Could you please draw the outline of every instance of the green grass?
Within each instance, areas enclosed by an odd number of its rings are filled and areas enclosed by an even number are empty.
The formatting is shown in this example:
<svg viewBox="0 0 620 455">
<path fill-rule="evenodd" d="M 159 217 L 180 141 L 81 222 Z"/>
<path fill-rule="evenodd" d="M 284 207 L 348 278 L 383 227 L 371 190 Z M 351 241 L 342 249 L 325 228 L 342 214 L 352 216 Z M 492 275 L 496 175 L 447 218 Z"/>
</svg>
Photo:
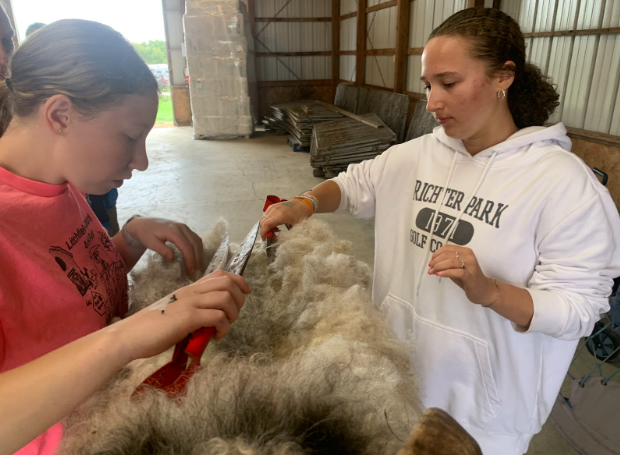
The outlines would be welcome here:
<svg viewBox="0 0 620 455">
<path fill-rule="evenodd" d="M 161 96 L 159 99 L 159 106 L 157 115 L 156 120 L 156 124 L 166 123 L 170 124 L 174 122 L 172 105 L 171 96 Z"/>
</svg>

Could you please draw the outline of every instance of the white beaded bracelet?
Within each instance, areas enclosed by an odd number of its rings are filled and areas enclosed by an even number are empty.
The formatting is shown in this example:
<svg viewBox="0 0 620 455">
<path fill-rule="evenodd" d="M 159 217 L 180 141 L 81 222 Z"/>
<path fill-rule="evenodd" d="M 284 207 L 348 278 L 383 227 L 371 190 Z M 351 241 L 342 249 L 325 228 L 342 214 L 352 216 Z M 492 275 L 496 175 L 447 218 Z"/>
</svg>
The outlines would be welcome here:
<svg viewBox="0 0 620 455">
<path fill-rule="evenodd" d="M 313 209 L 313 213 L 316 213 L 319 207 L 318 200 L 315 196 L 306 193 L 305 191 L 296 197 L 299 198 L 307 200 L 312 204 Z"/>
</svg>

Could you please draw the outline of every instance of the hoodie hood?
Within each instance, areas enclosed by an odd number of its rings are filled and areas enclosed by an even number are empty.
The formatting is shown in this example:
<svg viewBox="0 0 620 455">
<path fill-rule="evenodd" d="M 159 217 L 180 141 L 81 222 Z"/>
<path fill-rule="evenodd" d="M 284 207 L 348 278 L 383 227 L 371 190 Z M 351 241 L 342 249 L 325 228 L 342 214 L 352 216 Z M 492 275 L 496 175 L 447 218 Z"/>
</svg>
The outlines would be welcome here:
<svg viewBox="0 0 620 455">
<path fill-rule="evenodd" d="M 524 147 L 528 148 L 535 145 L 537 148 L 556 145 L 565 150 L 570 151 L 572 147 L 572 143 L 568 137 L 566 129 L 562 122 L 548 127 L 536 126 L 524 128 L 518 131 L 502 142 L 486 149 L 480 152 L 473 157 L 476 160 L 482 159 L 485 160 L 496 153 L 498 160 L 505 159 L 521 151 Z M 433 134 L 436 139 L 456 152 L 469 157 L 471 156 L 465 147 L 462 140 L 455 139 L 446 135 L 443 127 L 439 126 L 433 130 Z"/>
</svg>

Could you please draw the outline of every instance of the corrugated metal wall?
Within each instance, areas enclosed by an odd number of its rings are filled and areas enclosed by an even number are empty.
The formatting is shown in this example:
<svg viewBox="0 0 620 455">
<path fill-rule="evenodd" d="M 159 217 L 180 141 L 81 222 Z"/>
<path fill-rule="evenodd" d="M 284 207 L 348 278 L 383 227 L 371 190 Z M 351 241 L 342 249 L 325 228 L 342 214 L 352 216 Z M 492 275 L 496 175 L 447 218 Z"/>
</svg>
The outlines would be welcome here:
<svg viewBox="0 0 620 455">
<path fill-rule="evenodd" d="M 391 0 L 367 0 L 367 7 L 370 7 L 378 5 L 384 3 L 386 3 Z"/>
<path fill-rule="evenodd" d="M 620 35 L 614 34 L 565 36 L 549 36 L 558 31 L 620 27 L 620 0 L 503 0 L 500 7 L 519 22 L 524 33 L 535 35 L 526 37 L 527 57 L 553 79 L 561 98 L 561 106 L 550 121 L 563 121 L 567 126 L 620 136 Z M 367 36 L 365 64 L 365 84 L 393 88 L 394 82 L 396 36 L 397 28 L 397 6 L 391 6 L 367 14 L 366 22 Z M 257 53 L 286 52 L 331 52 L 332 22 L 257 22 L 256 29 L 258 34 Z M 420 80 L 421 68 L 421 52 L 431 31 L 452 14 L 467 7 L 467 0 L 413 0 L 410 4 L 410 26 L 407 62 L 406 91 L 423 94 L 424 88 Z M 257 56 L 258 81 L 273 81 L 331 79 L 331 55 L 319 56 Z M 306 18 L 331 16 L 331 0 L 278 0 L 256 0 L 256 17 L 295 17 Z M 358 18 L 354 16 L 340 21 L 340 52 L 350 53 L 356 50 Z M 339 55 L 339 79 L 356 82 L 356 55 Z M 357 0 L 340 0 L 340 16 L 357 12 Z M 367 0 L 367 8 L 383 4 L 390 0 Z M 485 0 L 485 5 L 490 6 L 493 0 Z M 542 32 L 548 36 L 535 36 Z"/>
<path fill-rule="evenodd" d="M 467 0 L 415 0 L 411 3 L 410 18 L 410 25 L 409 48 L 423 48 L 430 33 L 447 18 L 454 13 L 467 7 Z M 406 90 L 411 92 L 420 93 L 424 93 L 424 84 L 420 81 L 421 71 L 421 53 L 418 55 L 409 55 L 408 57 Z"/>
<path fill-rule="evenodd" d="M 356 51 L 357 27 L 357 17 L 350 18 L 340 22 L 340 51 Z M 341 55 L 339 59 L 340 61 L 340 79 L 355 82 L 356 56 L 354 55 Z M 350 12 L 342 14 L 342 7 L 347 1 L 343 1 L 341 4 L 341 15 L 347 14 Z M 348 3 L 353 3 L 353 6 L 356 6 L 353 1 Z"/>
<path fill-rule="evenodd" d="M 186 85 L 184 71 L 186 65 L 185 61 L 185 57 L 182 49 L 184 44 L 183 35 L 183 21 L 182 17 L 184 12 L 180 11 L 178 0 L 164 0 L 164 13 L 168 39 L 168 44 L 170 52 L 171 76 L 171 83 L 174 85 Z"/>
<path fill-rule="evenodd" d="M 316 17 L 331 17 L 331 0 L 291 0 L 290 2 L 287 0 L 255 0 L 256 17 L 277 17 L 294 18 L 301 17 L 305 18 Z"/>
<path fill-rule="evenodd" d="M 614 135 L 620 135 L 620 96 L 618 88 L 620 77 L 620 35 L 616 34 L 532 37 L 526 39 L 529 59 L 553 80 L 560 95 L 561 106 L 550 120 L 554 122 L 563 121 L 566 126 Z M 530 33 L 608 28 L 620 26 L 620 2 L 613 0 L 513 0 L 502 2 L 501 9 L 509 14 L 519 22 L 524 33 Z"/>
<path fill-rule="evenodd" d="M 394 49 L 396 45 L 397 7 L 394 6 L 367 14 L 367 33 L 366 50 L 389 49 Z M 394 78 L 395 60 L 393 55 L 372 55 L 366 56 L 365 69 L 365 80 L 366 84 L 389 88 L 393 88 L 394 84 Z M 367 6 L 369 7 L 386 2 L 369 0 Z"/>
<path fill-rule="evenodd" d="M 357 11 L 357 0 L 341 0 L 340 3 L 340 15 L 345 15 Z"/>
<path fill-rule="evenodd" d="M 256 22 L 256 52 L 261 53 L 288 52 L 312 52 L 331 51 L 332 43 L 332 22 Z M 278 56 L 256 56 L 258 81 L 274 81 L 331 79 L 331 55 L 324 56 L 292 56 L 288 57 Z M 321 18 L 331 17 L 331 0 L 291 0 L 255 0 L 255 16 L 261 18 L 270 18 L 274 17 L 289 18 Z"/>
<path fill-rule="evenodd" d="M 357 46 L 357 17 L 353 17 L 340 21 L 340 51 L 355 51 Z M 339 58 L 339 69 L 340 79 L 348 81 L 355 82 L 356 76 L 356 55 L 341 55 Z M 343 16 L 357 11 L 357 0 L 340 0 L 340 15 Z"/>
</svg>

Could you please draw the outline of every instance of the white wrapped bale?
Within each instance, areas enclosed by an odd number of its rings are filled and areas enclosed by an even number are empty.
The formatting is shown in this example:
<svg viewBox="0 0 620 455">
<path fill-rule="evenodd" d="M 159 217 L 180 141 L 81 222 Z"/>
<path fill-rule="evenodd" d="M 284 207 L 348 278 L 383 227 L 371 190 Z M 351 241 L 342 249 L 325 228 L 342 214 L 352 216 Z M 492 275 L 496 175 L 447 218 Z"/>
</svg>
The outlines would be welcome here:
<svg viewBox="0 0 620 455">
<path fill-rule="evenodd" d="M 247 137 L 253 133 L 253 122 L 248 87 L 247 63 L 249 54 L 244 27 L 244 19 L 238 0 L 187 0 L 184 20 L 187 60 L 190 82 L 190 92 L 194 129 L 194 138 L 199 139 L 227 139 L 239 137 Z"/>
</svg>

